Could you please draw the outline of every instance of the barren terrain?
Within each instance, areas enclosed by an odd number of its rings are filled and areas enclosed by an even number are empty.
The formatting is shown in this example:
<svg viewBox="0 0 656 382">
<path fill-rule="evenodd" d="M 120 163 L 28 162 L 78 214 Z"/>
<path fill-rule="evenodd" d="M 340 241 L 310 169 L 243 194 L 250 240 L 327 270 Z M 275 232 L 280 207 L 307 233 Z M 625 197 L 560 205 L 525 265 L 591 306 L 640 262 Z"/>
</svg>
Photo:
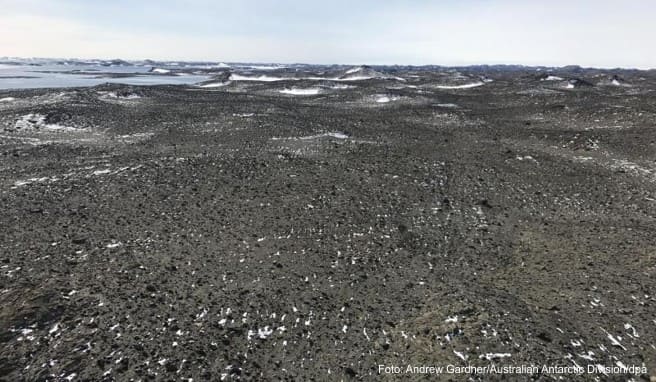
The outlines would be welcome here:
<svg viewBox="0 0 656 382">
<path fill-rule="evenodd" d="M 379 69 L 363 67 L 340 72 L 284 70 L 219 74 L 199 86 L 150 86 L 101 85 L 93 88 L 0 90 L 0 381 L 290 380 L 571 380 L 654 380 L 656 365 L 656 72 L 562 69 L 549 72 L 527 68 Z M 379 375 L 379 365 L 414 365 L 468 365 L 639 366 L 648 368 L 642 375 L 596 373 L 577 376 L 538 375 Z"/>
</svg>

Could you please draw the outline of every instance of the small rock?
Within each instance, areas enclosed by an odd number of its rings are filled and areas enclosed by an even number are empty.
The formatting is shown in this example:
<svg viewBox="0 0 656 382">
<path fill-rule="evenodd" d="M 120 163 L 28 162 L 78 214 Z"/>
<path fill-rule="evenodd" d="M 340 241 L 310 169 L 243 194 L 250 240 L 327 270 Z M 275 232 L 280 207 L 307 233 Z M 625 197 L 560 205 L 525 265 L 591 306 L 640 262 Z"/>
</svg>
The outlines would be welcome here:
<svg viewBox="0 0 656 382">
<path fill-rule="evenodd" d="M 88 239 L 86 237 L 82 236 L 77 236 L 72 239 L 72 243 L 75 244 L 79 245 L 84 244 L 86 243 Z"/>
</svg>

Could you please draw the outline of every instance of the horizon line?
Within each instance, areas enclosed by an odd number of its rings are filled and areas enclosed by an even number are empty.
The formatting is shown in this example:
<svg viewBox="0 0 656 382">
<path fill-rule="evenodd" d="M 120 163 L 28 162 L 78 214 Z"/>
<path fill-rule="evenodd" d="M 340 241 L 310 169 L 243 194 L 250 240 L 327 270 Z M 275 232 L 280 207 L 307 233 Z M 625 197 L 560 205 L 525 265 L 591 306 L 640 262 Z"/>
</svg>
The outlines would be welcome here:
<svg viewBox="0 0 656 382">
<path fill-rule="evenodd" d="M 296 62 L 256 61 L 238 60 L 234 61 L 228 60 L 202 59 L 155 59 L 149 58 L 129 59 L 117 57 L 110 58 L 90 57 L 53 57 L 35 56 L 31 57 L 13 56 L 0 56 L 0 60 L 8 60 L 12 59 L 29 60 L 88 60 L 109 61 L 118 60 L 130 63 L 134 62 L 155 61 L 153 62 L 168 63 L 176 62 L 185 63 L 212 63 L 237 64 L 285 65 L 344 66 L 384 66 L 391 67 L 395 66 L 412 67 L 424 67 L 433 66 L 451 68 L 463 67 L 490 66 L 515 66 L 529 68 L 538 68 L 561 69 L 571 67 L 577 67 L 583 69 L 614 70 L 626 70 L 649 71 L 656 70 L 656 67 L 642 68 L 638 67 L 618 66 L 590 66 L 578 64 L 555 65 L 541 64 L 503 63 L 473 63 L 451 64 L 440 64 L 430 63 L 426 64 L 378 63 L 324 63 Z"/>
</svg>

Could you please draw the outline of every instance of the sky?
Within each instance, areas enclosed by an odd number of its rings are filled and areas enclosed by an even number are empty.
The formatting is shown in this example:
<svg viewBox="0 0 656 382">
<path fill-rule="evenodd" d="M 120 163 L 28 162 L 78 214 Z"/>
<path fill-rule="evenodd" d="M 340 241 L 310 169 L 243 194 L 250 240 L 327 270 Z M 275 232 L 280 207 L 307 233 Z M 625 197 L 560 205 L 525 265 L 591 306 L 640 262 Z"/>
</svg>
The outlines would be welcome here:
<svg viewBox="0 0 656 382">
<path fill-rule="evenodd" d="M 17 57 L 100 58 L 179 60 L 337 64 L 391 64 L 424 65 L 521 64 L 528 65 L 656 68 L 656 52 L 652 41 L 656 36 L 656 1 L 646 0 L 341 0 L 322 1 L 302 0 L 190 0 L 184 1 L 154 0 L 0 0 L 0 56 Z"/>
</svg>

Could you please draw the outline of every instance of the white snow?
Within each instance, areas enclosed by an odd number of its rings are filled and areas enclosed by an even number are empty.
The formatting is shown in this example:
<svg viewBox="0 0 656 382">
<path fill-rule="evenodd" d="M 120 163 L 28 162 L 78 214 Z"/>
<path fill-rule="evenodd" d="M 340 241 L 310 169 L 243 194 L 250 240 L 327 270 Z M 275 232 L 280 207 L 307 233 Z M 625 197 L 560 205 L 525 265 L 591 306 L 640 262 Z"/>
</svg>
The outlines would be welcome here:
<svg viewBox="0 0 656 382">
<path fill-rule="evenodd" d="M 400 98 L 396 96 L 378 95 L 376 101 L 378 103 L 387 103 L 398 100 Z"/>
<path fill-rule="evenodd" d="M 311 136 L 304 137 L 298 138 L 303 140 L 308 139 L 314 139 L 322 137 L 330 137 L 340 139 L 345 139 L 349 138 L 349 136 L 343 133 L 337 132 L 330 132 L 328 133 L 327 133 Z"/>
<path fill-rule="evenodd" d="M 99 92 L 101 95 L 106 97 L 120 99 L 138 99 L 142 97 L 137 94 L 132 93 L 124 96 L 123 95 L 119 95 L 115 92 Z"/>
<path fill-rule="evenodd" d="M 319 134 L 315 135 L 299 137 L 291 137 L 287 138 L 273 137 L 270 139 L 275 140 L 311 140 L 326 137 L 330 137 L 338 139 L 347 139 L 350 137 L 344 133 L 338 132 L 329 132 L 327 133 Z M 295 313 L 297 311 L 295 307 L 293 307 Z M 306 281 L 308 281 L 307 279 L 306 277 Z"/>
<path fill-rule="evenodd" d="M 346 71 L 346 74 L 351 74 L 356 73 L 362 71 L 362 68 L 360 67 L 355 67 Z"/>
<path fill-rule="evenodd" d="M 606 332 L 607 336 L 607 337 L 611 342 L 612 345 L 618 347 L 622 348 L 624 350 L 628 350 L 619 342 L 620 341 L 606 331 L 604 330 Z"/>
<path fill-rule="evenodd" d="M 593 361 L 595 360 L 594 355 L 595 355 L 594 352 L 590 351 L 589 350 L 587 354 L 578 354 L 579 356 L 580 357 L 589 361 Z"/>
<path fill-rule="evenodd" d="M 349 77 L 342 78 L 338 77 L 311 77 L 301 78 L 306 80 L 327 81 L 344 82 L 353 81 L 357 81 L 373 79 L 375 77 L 369 76 L 353 76 Z"/>
<path fill-rule="evenodd" d="M 520 161 L 531 161 L 537 163 L 539 162 L 536 159 L 529 155 L 525 155 L 527 156 L 517 156 L 516 159 Z"/>
<path fill-rule="evenodd" d="M 274 77 L 265 75 L 255 76 L 245 76 L 237 74 L 233 74 L 230 76 L 230 80 L 235 81 L 250 81 L 269 82 L 289 80 L 294 80 L 294 78 L 290 78 Z"/>
<path fill-rule="evenodd" d="M 222 87 L 230 84 L 231 82 L 229 81 L 225 81 L 227 82 L 215 82 L 199 85 L 199 87 L 206 88 L 213 88 Z"/>
<path fill-rule="evenodd" d="M 556 76 L 550 75 L 545 78 L 541 80 L 544 81 L 562 81 L 563 79 L 563 78 Z"/>
<path fill-rule="evenodd" d="M 455 350 L 453 350 L 453 353 L 457 356 L 464 361 L 468 360 L 467 359 L 467 355 L 466 357 L 462 352 L 459 352 Z"/>
<path fill-rule="evenodd" d="M 59 329 L 59 323 L 57 323 L 49 330 L 49 334 L 51 334 L 56 333 Z"/>
<path fill-rule="evenodd" d="M 455 104 L 451 103 L 444 103 L 440 104 L 437 104 L 438 107 L 449 108 L 458 108 L 459 106 Z"/>
<path fill-rule="evenodd" d="M 349 89 L 355 87 L 351 85 L 341 84 L 335 84 L 329 87 L 332 89 Z"/>
<path fill-rule="evenodd" d="M 116 243 L 111 243 L 106 245 L 106 248 L 116 248 L 122 245 L 121 241 Z"/>
<path fill-rule="evenodd" d="M 628 331 L 629 330 L 631 330 L 632 334 L 631 335 L 632 337 L 639 338 L 640 337 L 636 330 L 631 324 L 627 323 L 624 325 L 624 329 Z"/>
<path fill-rule="evenodd" d="M 295 81 L 300 80 L 323 81 L 333 81 L 337 82 L 350 81 L 355 81 L 368 80 L 376 77 L 371 76 L 353 76 L 341 78 L 339 77 L 295 77 L 293 78 L 277 77 L 265 75 L 253 75 L 249 76 L 237 74 L 233 74 L 230 76 L 230 80 L 237 81 L 252 81 L 267 82 L 291 80 Z M 398 77 L 385 77 L 383 78 L 393 79 L 401 81 L 405 81 L 405 79 Z"/>
<path fill-rule="evenodd" d="M 33 329 L 25 328 L 24 329 L 20 329 L 21 333 L 21 335 L 26 336 L 33 332 Z"/>
<path fill-rule="evenodd" d="M 0 98 L 0 102 L 10 102 L 15 101 L 15 98 L 11 97 L 6 97 L 4 98 Z"/>
<path fill-rule="evenodd" d="M 356 76 L 352 77 L 343 78 L 335 79 L 331 79 L 329 80 L 338 81 L 357 81 L 373 79 L 375 77 L 369 76 Z"/>
<path fill-rule="evenodd" d="M 298 95 L 316 95 L 321 93 L 321 89 L 317 88 L 307 88 L 303 89 L 299 88 L 294 88 L 290 89 L 285 89 L 278 91 L 283 94 Z"/>
<path fill-rule="evenodd" d="M 22 116 L 15 124 L 15 129 L 20 129 L 31 128 L 35 126 L 42 126 L 45 120 L 45 116 L 40 114 L 28 114 Z"/>
<path fill-rule="evenodd" d="M 269 326 L 265 326 L 264 328 L 259 328 L 258 331 L 258 338 L 263 339 L 265 339 L 273 333 L 273 328 L 270 329 Z"/>
<path fill-rule="evenodd" d="M 15 124 L 15 129 L 29 129 L 36 128 L 45 129 L 53 131 L 78 131 L 78 129 L 72 127 L 64 126 L 57 124 L 49 124 L 45 123 L 46 116 L 40 114 L 28 114 L 22 116 Z"/>
<path fill-rule="evenodd" d="M 54 181 L 57 179 L 55 178 L 44 177 L 40 178 L 32 178 L 25 180 L 15 181 L 14 183 L 14 187 L 19 187 L 31 184 L 32 183 L 41 183 L 47 181 Z"/>
<path fill-rule="evenodd" d="M 440 89 L 465 89 L 478 87 L 484 85 L 485 83 L 481 81 L 473 83 L 458 85 L 437 85 L 436 87 Z"/>
<path fill-rule="evenodd" d="M 622 85 L 617 79 L 613 79 L 612 81 L 612 85 L 616 86 L 620 86 Z"/>
<path fill-rule="evenodd" d="M 575 85 L 571 83 L 568 83 L 566 86 L 567 89 L 574 89 L 575 87 Z"/>
<path fill-rule="evenodd" d="M 511 357 L 511 354 L 509 353 L 486 353 L 488 354 L 480 355 L 479 358 L 482 359 L 484 358 L 489 361 L 494 359 L 498 359 L 502 358 Z"/>
<path fill-rule="evenodd" d="M 154 68 L 152 71 L 153 73 L 166 74 L 170 73 L 171 71 L 166 69 L 158 68 Z"/>
<path fill-rule="evenodd" d="M 43 127 L 50 130 L 71 131 L 77 131 L 77 129 L 72 127 L 59 125 L 57 124 L 45 124 Z"/>
<path fill-rule="evenodd" d="M 282 69 L 286 68 L 285 66 L 275 65 L 250 65 L 252 66 L 247 66 L 247 68 L 257 70 L 271 70 Z"/>
</svg>

